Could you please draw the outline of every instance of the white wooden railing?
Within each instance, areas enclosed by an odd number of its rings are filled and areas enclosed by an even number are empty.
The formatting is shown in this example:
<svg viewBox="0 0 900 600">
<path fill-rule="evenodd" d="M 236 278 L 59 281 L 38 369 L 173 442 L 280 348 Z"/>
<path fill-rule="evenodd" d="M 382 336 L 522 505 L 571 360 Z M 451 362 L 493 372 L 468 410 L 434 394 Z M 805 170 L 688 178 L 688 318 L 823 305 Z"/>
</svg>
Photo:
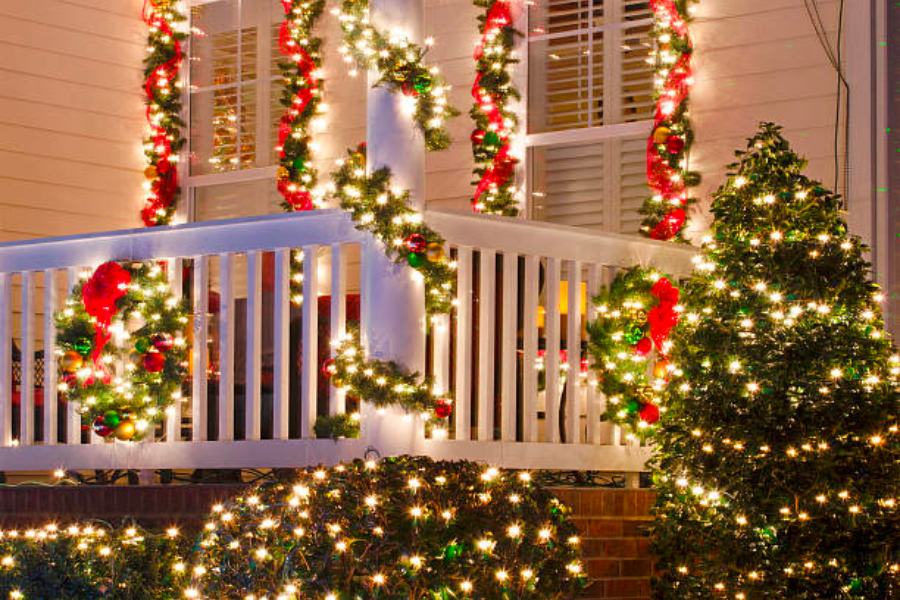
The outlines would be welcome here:
<svg viewBox="0 0 900 600">
<path fill-rule="evenodd" d="M 615 428 L 599 420 L 603 399 L 580 373 L 584 321 L 594 316 L 579 309 L 618 268 L 636 264 L 651 265 L 676 275 L 688 272 L 692 250 L 630 237 L 511 219 L 429 212 L 425 219 L 448 239 L 448 250 L 458 263 L 458 307 L 453 315 L 436 318 L 427 337 L 427 371 L 441 388 L 454 392 L 457 405 L 448 427 L 426 436 L 417 416 L 411 419 L 413 436 L 393 435 L 391 427 L 374 427 L 374 419 L 402 419 L 394 414 L 378 415 L 364 406 L 361 437 L 338 441 L 314 439 L 312 427 L 318 414 L 343 410 L 344 399 L 333 391 L 322 392 L 318 380 L 323 356 L 317 356 L 321 331 L 337 337 L 346 329 L 348 297 L 358 295 L 363 316 L 368 303 L 392 301 L 360 290 L 360 273 L 375 245 L 340 211 L 321 212 L 213 222 L 160 229 L 127 231 L 0 245 L 0 471 L 72 469 L 239 468 L 291 467 L 356 458 L 373 449 L 382 454 L 424 453 L 437 458 L 470 458 L 509 467 L 641 471 L 648 450 L 625 440 Z M 183 404 L 169 413 L 152 440 L 139 443 L 106 442 L 82 430 L 76 408 L 57 396 L 53 314 L 80 273 L 107 260 L 167 260 L 172 288 L 186 292 L 193 310 L 191 372 Z M 303 252 L 304 301 L 300 309 L 291 308 L 289 269 L 299 250 Z M 317 297 L 327 296 L 328 315 L 319 315 Z"/>
</svg>

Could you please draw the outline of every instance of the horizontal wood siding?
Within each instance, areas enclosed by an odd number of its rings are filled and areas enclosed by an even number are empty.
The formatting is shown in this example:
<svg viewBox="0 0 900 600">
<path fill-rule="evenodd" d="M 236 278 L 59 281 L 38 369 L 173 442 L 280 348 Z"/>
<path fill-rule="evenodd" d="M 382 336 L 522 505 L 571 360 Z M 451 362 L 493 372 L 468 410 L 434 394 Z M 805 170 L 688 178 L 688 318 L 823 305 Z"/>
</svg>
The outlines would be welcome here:
<svg viewBox="0 0 900 600">
<path fill-rule="evenodd" d="M 138 225 L 142 197 L 143 163 L 141 140 L 144 130 L 144 110 L 141 92 L 141 67 L 146 45 L 146 31 L 141 19 L 141 1 L 67 0 L 31 0 L 0 3 L 0 218 L 0 241 L 133 227 Z"/>
</svg>

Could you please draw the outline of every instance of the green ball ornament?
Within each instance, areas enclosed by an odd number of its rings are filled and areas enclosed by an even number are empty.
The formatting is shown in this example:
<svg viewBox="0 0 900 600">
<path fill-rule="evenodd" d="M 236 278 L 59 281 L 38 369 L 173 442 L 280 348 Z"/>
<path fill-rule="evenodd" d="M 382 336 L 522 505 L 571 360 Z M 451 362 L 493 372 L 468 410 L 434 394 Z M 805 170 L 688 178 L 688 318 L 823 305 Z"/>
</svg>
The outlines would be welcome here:
<svg viewBox="0 0 900 600">
<path fill-rule="evenodd" d="M 92 345 L 91 341 L 87 338 L 80 338 L 73 344 L 73 348 L 81 355 L 84 356 L 88 355 L 91 351 Z"/>
<path fill-rule="evenodd" d="M 149 339 L 145 337 L 143 337 L 136 340 L 135 345 L 135 349 L 139 354 L 144 354 L 150 349 L 151 343 Z"/>
<path fill-rule="evenodd" d="M 640 401 L 632 400 L 627 403 L 626 408 L 627 413 L 632 415 L 636 414 L 640 411 L 641 407 Z"/>
<path fill-rule="evenodd" d="M 292 164 L 295 170 L 299 172 L 305 172 L 307 169 L 306 163 L 303 158 L 296 158 Z"/>
<path fill-rule="evenodd" d="M 454 560 L 459 557 L 461 553 L 461 549 L 459 545 L 451 543 L 445 547 L 444 556 L 445 560 Z"/>
<path fill-rule="evenodd" d="M 637 325 L 633 325 L 626 329 L 624 336 L 627 343 L 631 344 L 635 344 L 644 338 L 645 334 L 644 330 L 641 326 Z"/>
<path fill-rule="evenodd" d="M 494 131 L 487 131 L 484 136 L 484 145 L 489 146 L 500 146 L 500 137 L 498 133 Z"/>
<path fill-rule="evenodd" d="M 104 423 L 108 428 L 114 429 L 118 426 L 121 421 L 120 416 L 117 411 L 113 410 L 108 410 L 103 414 Z"/>
<path fill-rule="evenodd" d="M 417 92 L 421 93 L 425 93 L 429 92 L 432 88 L 433 82 L 431 75 L 426 73 L 424 73 L 415 77 L 413 86 Z"/>
<path fill-rule="evenodd" d="M 408 264 L 414 268 L 418 268 L 425 264 L 426 259 L 424 254 L 420 253 L 410 253 L 408 256 Z"/>
</svg>

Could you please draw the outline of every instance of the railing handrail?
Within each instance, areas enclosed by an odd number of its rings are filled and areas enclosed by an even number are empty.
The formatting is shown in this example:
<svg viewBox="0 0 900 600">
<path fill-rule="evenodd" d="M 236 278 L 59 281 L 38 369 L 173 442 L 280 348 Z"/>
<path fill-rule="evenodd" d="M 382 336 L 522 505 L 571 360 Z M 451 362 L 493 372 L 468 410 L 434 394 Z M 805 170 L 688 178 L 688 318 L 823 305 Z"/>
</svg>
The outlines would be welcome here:
<svg viewBox="0 0 900 600">
<path fill-rule="evenodd" d="M 649 265 L 673 275 L 686 275 L 692 270 L 692 259 L 698 251 L 696 247 L 646 239 L 633 235 L 592 231 L 581 228 L 535 221 L 454 211 L 426 211 L 425 220 L 452 244 L 479 247 L 487 246 L 503 252 L 554 257 L 562 260 L 601 261 L 612 266 L 637 265 Z"/>
<path fill-rule="evenodd" d="M 33 271 L 56 268 L 79 267 L 100 263 L 107 260 L 150 260 L 231 252 L 241 253 L 250 250 L 267 250 L 279 248 L 297 248 L 307 245 L 320 245 L 361 242 L 366 236 L 355 228 L 349 215 L 338 209 L 326 209 L 301 213 L 229 219 L 164 227 L 120 230 L 61 237 L 40 238 L 32 240 L 0 243 L 0 272 Z"/>
</svg>

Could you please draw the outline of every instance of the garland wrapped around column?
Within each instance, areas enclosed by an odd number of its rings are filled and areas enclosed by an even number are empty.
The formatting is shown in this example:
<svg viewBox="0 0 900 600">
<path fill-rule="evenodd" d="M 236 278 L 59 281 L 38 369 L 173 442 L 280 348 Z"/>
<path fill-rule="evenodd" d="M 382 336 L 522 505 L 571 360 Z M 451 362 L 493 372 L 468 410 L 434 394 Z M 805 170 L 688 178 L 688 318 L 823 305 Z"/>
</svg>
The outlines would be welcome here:
<svg viewBox="0 0 900 600">
<path fill-rule="evenodd" d="M 687 189 L 699 183 L 699 174 L 688 169 L 688 152 L 693 139 L 693 133 L 688 115 L 688 100 L 690 88 L 694 82 L 692 66 L 692 44 L 688 29 L 690 18 L 688 5 L 695 0 L 652 0 L 655 20 L 653 34 L 656 44 L 654 55 L 656 102 L 652 131 L 647 143 L 647 165 L 648 183 L 652 194 L 644 203 L 640 213 L 646 215 L 640 230 L 651 239 L 685 241 L 683 233 L 689 206 L 697 201 L 689 197 Z"/>
<path fill-rule="evenodd" d="M 474 173 L 478 178 L 472 204 L 474 212 L 512 216 L 518 216 L 519 208 L 514 179 L 515 168 L 519 161 L 511 152 L 511 142 L 518 126 L 517 114 L 509 107 L 509 101 L 520 99 L 520 93 L 512 84 L 510 66 L 519 62 L 514 56 L 515 37 L 520 34 L 514 29 L 513 24 L 521 7 L 519 0 L 474 0 L 474 4 L 486 10 L 479 18 L 479 30 L 482 36 L 474 54 L 477 75 L 471 91 L 475 102 L 470 112 L 476 126 L 471 136 L 471 140 L 476 167 Z"/>
<path fill-rule="evenodd" d="M 343 0 L 340 10 L 334 11 L 340 19 L 343 36 L 340 51 L 348 62 L 355 61 L 360 69 L 377 69 L 382 77 L 376 85 L 386 85 L 393 93 L 400 92 L 406 97 L 404 105 L 413 115 L 415 121 L 424 133 L 426 148 L 432 151 L 443 150 L 449 147 L 451 140 L 444 123 L 448 119 L 459 114 L 458 110 L 449 105 L 447 97 L 449 86 L 435 67 L 427 68 L 422 61 L 427 51 L 399 34 L 392 32 L 386 35 L 370 24 L 368 0 Z"/>
<path fill-rule="evenodd" d="M 365 144 L 361 144 L 355 151 L 348 151 L 349 158 L 340 163 L 340 168 L 332 175 L 341 207 L 350 212 L 359 229 L 372 233 L 384 244 L 385 250 L 395 263 L 407 263 L 425 282 L 425 310 L 430 315 L 449 312 L 454 302 L 455 288 L 455 264 L 444 255 L 444 239 L 424 222 L 421 214 L 409 206 L 409 191 L 390 187 L 391 173 L 387 166 L 367 175 Z"/>
<path fill-rule="evenodd" d="M 141 214 L 145 226 L 168 225 L 176 210 L 180 192 L 177 168 L 178 154 L 185 141 L 180 132 L 184 124 L 181 118 L 181 85 L 178 79 L 183 60 L 181 43 L 188 37 L 185 33 L 176 30 L 176 24 L 184 22 L 187 18 L 178 11 L 174 0 L 145 0 L 142 16 L 149 29 L 148 40 L 148 54 L 144 62 L 144 90 L 147 105 L 146 116 L 149 123 L 149 134 L 144 140 L 144 153 L 148 162 L 144 174 L 148 181 L 146 188 L 148 192 Z"/>
</svg>

